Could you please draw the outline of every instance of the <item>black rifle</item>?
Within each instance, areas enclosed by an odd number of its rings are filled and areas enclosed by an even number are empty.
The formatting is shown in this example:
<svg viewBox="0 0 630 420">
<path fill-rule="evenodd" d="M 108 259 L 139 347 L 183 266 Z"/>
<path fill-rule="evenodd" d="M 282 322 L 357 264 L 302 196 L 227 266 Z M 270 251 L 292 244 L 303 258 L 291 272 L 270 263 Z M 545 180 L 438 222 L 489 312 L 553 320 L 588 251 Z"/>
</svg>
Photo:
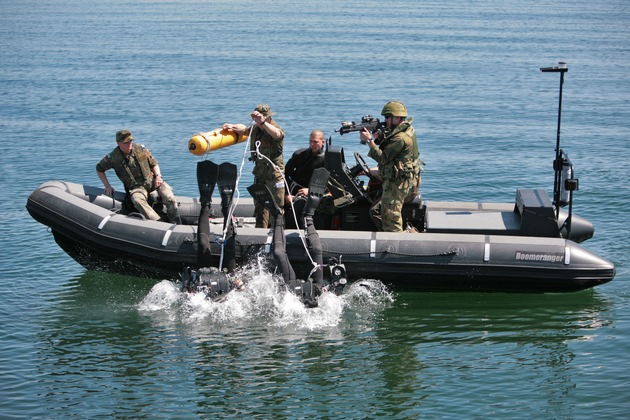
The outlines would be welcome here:
<svg viewBox="0 0 630 420">
<path fill-rule="evenodd" d="M 354 121 L 346 121 L 341 123 L 341 127 L 334 132 L 338 132 L 342 135 L 351 132 L 360 131 L 364 128 L 366 128 L 372 133 L 385 128 L 385 124 L 378 119 L 370 115 L 366 115 L 361 118 L 361 123 L 357 123 Z"/>
</svg>

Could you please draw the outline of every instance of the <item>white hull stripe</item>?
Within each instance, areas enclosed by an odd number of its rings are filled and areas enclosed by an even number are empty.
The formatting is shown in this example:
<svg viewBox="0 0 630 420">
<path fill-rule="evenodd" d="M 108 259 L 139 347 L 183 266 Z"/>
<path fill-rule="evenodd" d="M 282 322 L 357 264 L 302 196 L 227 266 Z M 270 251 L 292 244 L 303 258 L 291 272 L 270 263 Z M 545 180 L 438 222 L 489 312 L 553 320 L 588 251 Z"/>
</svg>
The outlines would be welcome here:
<svg viewBox="0 0 630 420">
<path fill-rule="evenodd" d="M 265 246 L 265 253 L 269 253 L 270 251 L 271 245 L 273 238 L 272 233 L 271 231 L 268 235 L 267 240 Z"/>
<path fill-rule="evenodd" d="M 106 216 L 100 223 L 97 229 L 100 230 L 102 230 L 104 226 L 109 220 L 112 216 L 111 214 L 107 216 Z"/>
<path fill-rule="evenodd" d="M 172 232 L 172 228 L 168 229 L 165 234 L 161 245 L 163 246 L 161 247 L 166 247 L 166 246 L 171 235 L 173 231 Z"/>
</svg>

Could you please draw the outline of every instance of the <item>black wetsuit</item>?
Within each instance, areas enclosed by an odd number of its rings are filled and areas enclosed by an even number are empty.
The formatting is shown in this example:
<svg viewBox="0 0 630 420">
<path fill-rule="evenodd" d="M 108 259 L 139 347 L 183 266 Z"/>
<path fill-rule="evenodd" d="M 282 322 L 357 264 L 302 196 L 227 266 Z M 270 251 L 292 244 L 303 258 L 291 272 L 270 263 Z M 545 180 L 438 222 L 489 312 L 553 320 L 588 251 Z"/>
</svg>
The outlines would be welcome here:
<svg viewBox="0 0 630 420">
<path fill-rule="evenodd" d="M 313 153 L 310 148 L 303 148 L 295 151 L 285 166 L 285 176 L 289 185 L 289 189 L 288 193 L 295 196 L 298 190 L 302 188 L 308 187 L 313 171 L 318 168 L 324 167 L 324 148 L 317 154 Z M 293 205 L 295 209 L 295 213 L 298 217 L 299 228 L 304 228 L 303 221 L 301 216 L 305 203 L 306 196 L 295 199 Z M 285 200 L 286 228 L 296 228 L 293 214 L 291 211 L 291 203 Z"/>
<path fill-rule="evenodd" d="M 312 175 L 314 170 L 321 167 L 324 167 L 324 152 L 323 147 L 319 154 L 314 154 L 308 147 L 296 150 L 285 165 L 285 175 L 290 187 L 289 193 L 294 196 L 299 188 L 308 187 Z"/>
</svg>

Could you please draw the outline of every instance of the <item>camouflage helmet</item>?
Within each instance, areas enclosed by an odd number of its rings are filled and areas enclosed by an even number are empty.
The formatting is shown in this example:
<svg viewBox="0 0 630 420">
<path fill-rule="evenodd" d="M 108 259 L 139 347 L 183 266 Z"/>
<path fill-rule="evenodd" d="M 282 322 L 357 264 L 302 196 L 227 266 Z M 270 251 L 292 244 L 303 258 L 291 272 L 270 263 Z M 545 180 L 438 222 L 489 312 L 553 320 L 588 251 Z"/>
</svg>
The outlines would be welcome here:
<svg viewBox="0 0 630 420">
<path fill-rule="evenodd" d="M 383 108 L 381 114 L 382 116 L 386 116 L 407 117 L 408 115 L 407 109 L 403 103 L 399 101 L 391 101 L 386 103 Z"/>
</svg>

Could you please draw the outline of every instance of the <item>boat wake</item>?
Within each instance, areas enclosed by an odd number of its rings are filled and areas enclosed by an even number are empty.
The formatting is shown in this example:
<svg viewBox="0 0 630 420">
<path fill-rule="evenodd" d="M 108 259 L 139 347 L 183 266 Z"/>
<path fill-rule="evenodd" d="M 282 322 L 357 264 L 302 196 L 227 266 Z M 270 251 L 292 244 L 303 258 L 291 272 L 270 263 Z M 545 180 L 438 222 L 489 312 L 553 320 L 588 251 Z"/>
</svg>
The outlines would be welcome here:
<svg viewBox="0 0 630 420">
<path fill-rule="evenodd" d="M 272 274 L 261 265 L 256 265 L 237 270 L 237 275 L 244 280 L 246 286 L 239 290 L 233 290 L 218 300 L 208 299 L 204 293 L 180 292 L 180 285 L 167 280 L 157 283 L 138 305 L 138 310 L 142 313 L 149 315 L 168 318 L 170 322 L 189 324 L 208 323 L 218 325 L 229 325 L 247 323 L 255 323 L 311 330 L 336 326 L 343 322 L 344 314 L 354 317 L 358 314 L 372 314 L 390 306 L 394 302 L 395 296 L 384 284 L 377 280 L 360 280 L 347 285 L 341 295 L 325 291 L 318 299 L 320 304 L 315 308 L 307 308 L 297 295 L 285 288 L 281 276 Z"/>
</svg>

